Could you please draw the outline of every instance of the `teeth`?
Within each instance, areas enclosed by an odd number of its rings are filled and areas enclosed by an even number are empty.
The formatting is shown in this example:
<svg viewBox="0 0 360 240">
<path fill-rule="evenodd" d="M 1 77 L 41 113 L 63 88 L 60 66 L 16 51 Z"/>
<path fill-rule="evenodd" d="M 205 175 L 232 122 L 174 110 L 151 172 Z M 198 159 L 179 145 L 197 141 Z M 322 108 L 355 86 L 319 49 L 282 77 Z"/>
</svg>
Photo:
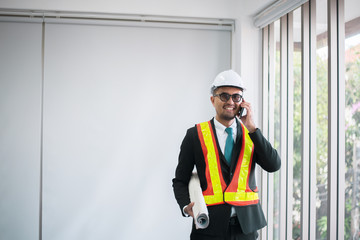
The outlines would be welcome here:
<svg viewBox="0 0 360 240">
<path fill-rule="evenodd" d="M 222 107 L 226 110 L 234 110 L 235 108 L 236 107 L 232 106 L 226 105 L 228 106 L 224 106 Z"/>
</svg>

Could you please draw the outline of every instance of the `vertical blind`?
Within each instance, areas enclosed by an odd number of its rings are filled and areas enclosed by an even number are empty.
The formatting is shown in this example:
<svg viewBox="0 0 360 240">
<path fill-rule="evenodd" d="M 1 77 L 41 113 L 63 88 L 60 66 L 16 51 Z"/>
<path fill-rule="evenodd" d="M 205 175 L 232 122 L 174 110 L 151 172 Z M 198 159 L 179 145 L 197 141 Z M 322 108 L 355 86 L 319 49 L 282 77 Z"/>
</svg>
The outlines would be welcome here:
<svg viewBox="0 0 360 240">
<path fill-rule="evenodd" d="M 231 67 L 231 40 L 232 30 L 227 27 L 221 28 L 185 27 L 177 28 L 172 25 L 154 26 L 130 26 L 113 24 L 109 25 L 104 21 L 64 21 L 60 19 L 48 21 L 45 18 L 43 42 L 40 23 L 33 30 L 19 31 L 23 37 L 9 37 L 8 45 L 0 44 L 0 49 L 8 49 L 10 55 L 1 54 L 0 59 L 9 65 L 0 65 L 2 75 L 5 69 L 13 69 L 0 79 L 1 100 L 10 99 L 1 103 L 0 114 L 8 116 L 5 120 L 1 118 L 1 143 L 6 143 L 10 146 L 0 148 L 1 160 L 0 191 L 16 191 L 13 196 L 5 197 L 6 201 L 1 201 L 0 238 L 17 236 L 30 239 L 68 239 L 183 239 L 188 237 L 192 221 L 183 218 L 173 196 L 171 182 L 177 162 L 179 147 L 187 129 L 197 122 L 208 120 L 214 114 L 209 98 L 209 87 L 214 77 L 218 72 Z M 19 204 L 28 212 L 22 231 L 18 231 L 18 224 L 8 222 L 8 218 L 14 218 L 18 222 Z M 9 143 L 16 131 L 21 139 L 25 133 L 17 127 L 28 121 L 33 125 L 25 128 L 29 132 L 28 141 L 19 142 L 15 139 Z M 26 169 L 29 179 L 23 179 L 13 185 L 25 163 L 29 165 Z M 23 71 L 23 62 L 36 64 L 27 68 L 35 75 L 31 78 L 27 71 Z M 8 58 L 15 57 L 18 50 L 22 61 L 8 62 Z M 25 112 L 18 114 L 19 108 L 11 104 L 10 100 L 22 105 Z M 32 196 L 31 200 L 17 198 L 27 192 Z M 7 27 L 12 31 L 16 31 L 6 23 L 1 23 L 1 32 Z M 20 39 L 19 44 L 32 50 L 18 49 L 15 39 Z M 19 124 L 8 130 L 7 124 L 13 120 Z M 41 70 L 41 47 L 43 43 L 44 65 Z M 30 35 L 34 35 L 33 46 L 28 43 Z M 23 152 L 31 146 L 32 156 Z M 12 80 L 13 75 L 18 76 L 18 83 Z M 30 86 L 31 91 L 25 90 L 25 84 Z M 33 111 L 28 108 L 27 104 L 32 104 Z M 24 155 L 18 157 L 16 149 Z M 42 217 L 39 222 L 39 211 Z M 43 86 L 41 76 L 43 70 Z M 43 87 L 43 99 L 41 93 Z"/>
<path fill-rule="evenodd" d="M 34 21 L 25 23 L 19 21 L 9 22 L 0 20 L 0 138 L 0 239 L 38 239 L 39 229 L 40 170 L 40 141 L 41 116 L 41 23 Z"/>
</svg>

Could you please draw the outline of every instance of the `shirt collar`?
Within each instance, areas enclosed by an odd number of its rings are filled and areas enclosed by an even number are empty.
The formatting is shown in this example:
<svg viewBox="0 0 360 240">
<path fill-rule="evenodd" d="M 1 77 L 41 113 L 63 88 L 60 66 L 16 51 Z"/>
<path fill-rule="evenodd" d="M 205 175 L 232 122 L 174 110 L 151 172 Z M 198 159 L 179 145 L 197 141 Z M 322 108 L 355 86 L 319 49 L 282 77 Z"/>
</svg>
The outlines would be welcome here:
<svg viewBox="0 0 360 240">
<path fill-rule="evenodd" d="M 226 128 L 228 128 L 222 124 L 214 118 L 214 123 L 216 130 L 222 133 L 224 133 Z M 233 133 L 237 133 L 236 132 L 237 127 L 236 118 L 230 127 L 233 129 Z"/>
</svg>

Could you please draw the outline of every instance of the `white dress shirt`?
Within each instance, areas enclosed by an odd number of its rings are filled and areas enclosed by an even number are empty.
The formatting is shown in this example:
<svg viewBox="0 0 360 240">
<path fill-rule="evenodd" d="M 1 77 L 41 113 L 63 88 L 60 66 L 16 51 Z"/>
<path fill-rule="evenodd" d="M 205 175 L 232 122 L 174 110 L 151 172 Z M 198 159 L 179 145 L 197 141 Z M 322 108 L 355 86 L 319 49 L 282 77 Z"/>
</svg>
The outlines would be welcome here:
<svg viewBox="0 0 360 240">
<path fill-rule="evenodd" d="M 225 150 L 225 145 L 228 134 L 225 130 L 227 127 L 223 125 L 214 118 L 214 123 L 216 131 L 217 138 L 218 140 L 219 146 L 223 154 L 224 154 Z M 230 127 L 231 129 L 232 127 L 232 131 L 234 143 L 236 142 L 237 132 L 237 125 L 235 120 Z"/>
</svg>

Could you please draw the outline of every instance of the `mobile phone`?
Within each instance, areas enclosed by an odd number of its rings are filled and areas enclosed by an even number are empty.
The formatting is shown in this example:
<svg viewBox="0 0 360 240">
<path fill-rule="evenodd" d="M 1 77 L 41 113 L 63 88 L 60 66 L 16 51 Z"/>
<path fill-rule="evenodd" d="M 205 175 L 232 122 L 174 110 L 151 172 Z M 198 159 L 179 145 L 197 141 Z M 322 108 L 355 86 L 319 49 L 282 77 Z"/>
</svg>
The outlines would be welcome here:
<svg viewBox="0 0 360 240">
<path fill-rule="evenodd" d="M 239 114 L 239 118 L 241 118 L 244 111 L 244 108 L 242 107 L 240 107 Z"/>
</svg>

